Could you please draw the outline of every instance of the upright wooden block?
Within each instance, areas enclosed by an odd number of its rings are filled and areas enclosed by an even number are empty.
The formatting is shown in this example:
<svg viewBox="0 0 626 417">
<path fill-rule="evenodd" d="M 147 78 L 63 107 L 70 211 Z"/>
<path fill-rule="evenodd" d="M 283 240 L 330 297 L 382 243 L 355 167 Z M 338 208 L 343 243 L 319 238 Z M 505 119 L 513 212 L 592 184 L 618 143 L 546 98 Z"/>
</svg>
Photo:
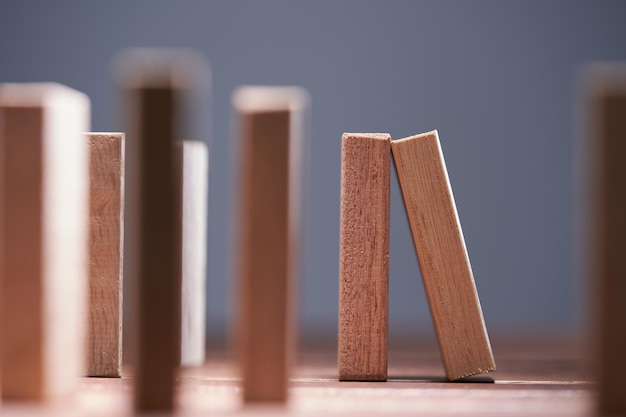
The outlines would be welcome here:
<svg viewBox="0 0 626 417">
<path fill-rule="evenodd" d="M 243 402 L 284 402 L 287 397 L 287 381 L 292 355 L 291 345 L 294 339 L 292 299 L 294 295 L 297 249 L 297 232 L 298 188 L 296 168 L 301 164 L 297 150 L 302 133 L 297 123 L 298 115 L 306 105 L 306 95 L 302 90 L 295 88 L 265 87 L 242 87 L 234 93 L 233 103 L 238 115 L 240 156 L 239 164 L 240 184 L 237 259 L 239 291 L 239 350 L 243 380 Z"/>
<path fill-rule="evenodd" d="M 181 364 L 187 366 L 201 365 L 205 361 L 206 288 L 207 210 L 208 184 L 208 149 L 204 142 L 186 140 L 179 144 L 180 170 L 180 179 L 182 190 L 182 310 L 181 337 Z"/>
<path fill-rule="evenodd" d="M 1 304 L 2 354 L 2 394 L 5 399 L 37 401 L 61 397 L 74 391 L 79 376 L 85 374 L 84 352 L 87 298 L 88 243 L 88 154 L 83 132 L 88 131 L 90 123 L 90 102 L 84 94 L 59 84 L 5 84 L 0 87 L 0 120 L 1 218 L 2 300 Z"/>
<path fill-rule="evenodd" d="M 151 62 L 153 54 L 159 55 L 158 51 L 148 51 L 148 60 L 142 55 L 126 59 L 137 59 L 132 72 L 128 75 L 126 88 L 131 107 L 132 124 L 129 129 L 129 165 L 135 169 L 133 187 L 135 191 L 129 197 L 131 206 L 130 215 L 133 221 L 128 223 L 127 232 L 136 234 L 133 240 L 134 266 L 130 269 L 134 275 L 137 336 L 135 351 L 135 409 L 139 412 L 166 412 L 174 409 L 173 390 L 177 367 L 180 362 L 181 266 L 180 188 L 178 178 L 178 161 L 175 150 L 175 144 L 178 131 L 175 121 L 180 116 L 179 101 L 182 90 L 175 80 L 176 68 L 174 63 Z"/>
<path fill-rule="evenodd" d="M 391 147 L 418 257 L 433 320 L 448 379 L 454 380 L 494 370 L 495 364 L 457 212 L 437 132 L 433 131 L 419 135 L 392 141 Z"/>
<path fill-rule="evenodd" d="M 594 206 L 590 214 L 594 245 L 592 249 L 593 264 L 592 275 L 595 300 L 594 340 L 595 368 L 598 383 L 597 410 L 601 415 L 626 415 L 626 384 L 624 378 L 626 374 L 626 361 L 624 357 L 626 350 L 626 267 L 624 261 L 624 251 L 626 247 L 626 66 L 607 66 L 598 68 L 592 73 L 590 105 L 593 116 L 593 126 L 591 147 L 594 157 L 592 188 L 592 201 Z"/>
<path fill-rule="evenodd" d="M 123 270 L 124 168 L 125 154 L 124 133 L 88 133 L 87 138 L 89 147 L 90 175 L 90 223 L 89 315 L 87 349 L 87 375 L 101 377 L 121 377 L 122 355 L 122 312 Z"/>
<path fill-rule="evenodd" d="M 387 377 L 388 291 L 389 267 L 390 157 L 390 134 L 366 134 L 344 133 L 342 140 L 342 167 L 340 241 L 338 363 L 340 380 L 386 381 Z"/>
</svg>

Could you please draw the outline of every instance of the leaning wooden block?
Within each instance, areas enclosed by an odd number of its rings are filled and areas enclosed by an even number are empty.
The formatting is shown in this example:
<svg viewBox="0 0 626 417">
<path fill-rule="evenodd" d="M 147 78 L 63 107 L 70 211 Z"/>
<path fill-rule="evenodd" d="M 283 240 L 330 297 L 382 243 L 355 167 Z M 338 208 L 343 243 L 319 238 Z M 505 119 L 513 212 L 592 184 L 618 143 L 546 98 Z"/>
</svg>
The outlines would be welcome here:
<svg viewBox="0 0 626 417">
<path fill-rule="evenodd" d="M 204 142 L 184 140 L 178 147 L 179 154 L 180 184 L 182 188 L 182 310 L 181 337 L 181 364 L 187 366 L 201 365 L 205 359 L 206 270 L 207 226 L 208 168 L 208 149 Z"/>
<path fill-rule="evenodd" d="M 589 80 L 590 95 L 589 100 L 592 122 L 590 150 L 594 157 L 591 196 L 592 205 L 589 217 L 594 245 L 591 249 L 593 264 L 591 278 L 595 296 L 593 302 L 595 316 L 593 333 L 595 376 L 598 382 L 597 411 L 602 415 L 626 415 L 626 384 L 624 378 L 626 374 L 626 361 L 624 357 L 626 350 L 626 267 L 624 260 L 624 249 L 626 245 L 626 67 L 622 65 L 611 65 L 605 64 L 590 69 Z"/>
<path fill-rule="evenodd" d="M 287 397 L 287 383 L 292 355 L 292 345 L 294 338 L 294 325 L 291 321 L 296 268 L 298 201 L 299 184 L 297 170 L 301 165 L 299 152 L 302 128 L 297 122 L 308 100 L 302 89 L 282 87 L 242 87 L 234 93 L 233 103 L 238 116 L 240 156 L 239 164 L 240 174 L 238 249 L 236 256 L 238 262 L 239 306 L 239 350 L 243 380 L 243 402 L 284 402 Z"/>
<path fill-rule="evenodd" d="M 89 248 L 90 252 L 89 289 L 89 314 L 87 348 L 87 375 L 99 377 L 121 377 L 122 353 L 122 300 L 123 280 L 122 267 L 123 263 L 124 161 L 124 133 L 87 133 L 89 150 L 90 172 L 90 215 Z"/>
<path fill-rule="evenodd" d="M 389 264 L 390 160 L 390 134 L 369 134 L 344 133 L 342 140 L 342 163 L 340 249 L 338 362 L 340 380 L 386 381 L 387 377 L 388 295 Z"/>
<path fill-rule="evenodd" d="M 2 394 L 4 398 L 21 401 L 37 401 L 61 397 L 74 391 L 79 376 L 85 375 L 84 351 L 86 332 L 88 253 L 88 154 L 83 132 L 88 131 L 90 124 L 90 101 L 84 94 L 59 84 L 5 84 L 0 87 L 1 194 L 1 218 L 2 300 L 0 304 L 2 321 Z"/>
<path fill-rule="evenodd" d="M 454 380 L 494 370 L 495 364 L 457 212 L 437 132 L 431 132 L 390 142 L 392 151 L 418 257 L 433 320 L 448 379 Z"/>
</svg>

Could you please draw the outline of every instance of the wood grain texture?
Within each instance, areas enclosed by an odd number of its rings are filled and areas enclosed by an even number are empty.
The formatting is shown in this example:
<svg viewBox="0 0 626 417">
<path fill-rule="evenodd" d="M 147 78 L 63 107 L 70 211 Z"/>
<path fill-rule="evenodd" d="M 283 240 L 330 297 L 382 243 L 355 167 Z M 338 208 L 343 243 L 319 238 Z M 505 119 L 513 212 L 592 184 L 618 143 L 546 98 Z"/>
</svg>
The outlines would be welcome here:
<svg viewBox="0 0 626 417">
<path fill-rule="evenodd" d="M 180 303 L 181 291 L 180 276 L 181 270 L 180 189 L 178 180 L 178 159 L 175 154 L 175 118 L 178 113 L 177 101 L 180 91 L 165 81 L 161 83 L 139 83 L 128 91 L 135 106 L 133 136 L 135 158 L 132 162 L 138 171 L 136 193 L 138 200 L 134 202 L 137 235 L 135 252 L 136 290 L 137 326 L 135 388 L 135 408 L 138 412 L 171 411 L 174 407 L 173 389 L 177 367 L 180 361 Z"/>
<path fill-rule="evenodd" d="M 342 165 L 340 243 L 338 364 L 340 380 L 386 381 L 387 375 L 388 296 L 389 290 L 389 261 L 390 163 L 391 155 L 389 134 L 363 134 L 345 133 L 342 138 Z"/>
<path fill-rule="evenodd" d="M 125 151 L 124 133 L 87 133 L 89 149 L 90 169 L 90 226 L 89 314 L 87 348 L 87 375 L 101 377 L 121 377 L 122 355 L 122 308 L 123 278 L 122 274 L 123 256 L 124 171 Z"/>
<path fill-rule="evenodd" d="M 590 220 L 594 235 L 592 280 L 595 297 L 593 303 L 595 312 L 594 347 L 595 376 L 598 382 L 597 411 L 602 415 L 626 415 L 626 383 L 624 379 L 626 372 L 626 361 L 624 357 L 626 350 L 626 268 L 624 262 L 624 251 L 626 241 L 626 67 L 614 67 L 611 75 L 599 70 L 593 81 L 590 107 L 594 124 L 591 139 L 591 149 L 595 158 L 592 185 L 594 207 L 590 213 Z"/>
<path fill-rule="evenodd" d="M 286 110 L 240 115 L 242 156 L 241 164 L 240 233 L 237 257 L 240 263 L 243 331 L 240 335 L 244 402 L 264 401 L 285 401 L 287 393 L 287 354 L 288 338 L 287 330 L 289 279 L 288 268 L 288 192 L 289 112 Z"/>
<path fill-rule="evenodd" d="M 178 144 L 180 163 L 180 185 L 182 189 L 182 305 L 181 342 L 181 364 L 187 366 L 195 366 L 200 365 L 205 361 L 206 285 L 207 214 L 208 180 L 208 149 L 204 142 L 186 140 Z"/>
<path fill-rule="evenodd" d="M 494 370 L 495 364 L 459 220 L 437 132 L 433 131 L 403 139 L 392 141 L 391 147 L 418 257 L 433 321 L 443 358 L 447 376 L 451 381 Z"/>
<path fill-rule="evenodd" d="M 87 299 L 88 243 L 88 155 L 83 133 L 90 128 L 90 102 L 84 94 L 58 84 L 5 84 L 0 87 L 0 140 L 2 148 L 0 165 L 2 172 L 1 198 L 2 302 L 2 394 L 4 398 L 19 401 L 37 401 L 57 399 L 73 392 L 80 376 L 85 374 L 84 355 Z"/>
</svg>

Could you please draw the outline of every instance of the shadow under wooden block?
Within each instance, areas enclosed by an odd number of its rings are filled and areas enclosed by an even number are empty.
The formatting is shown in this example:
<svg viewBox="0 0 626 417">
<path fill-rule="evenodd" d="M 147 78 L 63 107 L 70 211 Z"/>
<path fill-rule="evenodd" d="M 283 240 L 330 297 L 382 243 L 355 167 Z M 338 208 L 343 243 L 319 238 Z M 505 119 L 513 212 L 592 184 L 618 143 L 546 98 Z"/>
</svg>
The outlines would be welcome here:
<svg viewBox="0 0 626 417">
<path fill-rule="evenodd" d="M 424 283 L 434 325 L 448 378 L 454 380 L 495 370 L 495 363 L 483 316 L 447 171 L 437 132 L 431 132 L 392 141 L 391 147 Z"/>
<path fill-rule="evenodd" d="M 83 132 L 88 131 L 90 124 L 90 101 L 84 94 L 59 84 L 5 84 L 0 87 L 0 108 L 2 124 L 0 135 L 2 149 L 0 167 L 2 171 L 1 204 L 2 296 L 1 308 L 2 350 L 2 396 L 7 399 L 22 401 L 37 401 L 60 398 L 73 392 L 79 377 L 85 374 L 85 355 L 88 260 L 88 155 Z"/>
<path fill-rule="evenodd" d="M 124 175 L 125 153 L 124 133 L 87 133 L 90 159 L 90 237 L 89 316 L 87 350 L 87 375 L 98 377 L 121 377 L 122 367 L 122 323 L 123 259 L 124 205 Z"/>
</svg>

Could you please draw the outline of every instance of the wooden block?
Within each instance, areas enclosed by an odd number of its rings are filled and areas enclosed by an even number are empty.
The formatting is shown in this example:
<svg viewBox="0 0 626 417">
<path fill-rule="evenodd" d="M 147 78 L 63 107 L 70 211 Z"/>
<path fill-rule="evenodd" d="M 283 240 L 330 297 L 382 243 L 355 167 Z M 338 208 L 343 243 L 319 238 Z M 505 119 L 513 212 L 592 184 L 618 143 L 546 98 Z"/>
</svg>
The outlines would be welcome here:
<svg viewBox="0 0 626 417">
<path fill-rule="evenodd" d="M 89 147 L 90 175 L 90 224 L 89 314 L 87 348 L 87 375 L 99 377 L 121 377 L 122 355 L 122 305 L 123 277 L 122 270 L 123 262 L 124 166 L 125 154 L 124 133 L 88 133 L 87 138 Z"/>
<path fill-rule="evenodd" d="M 284 402 L 287 398 L 287 383 L 292 355 L 292 345 L 295 333 L 291 306 L 293 302 L 297 252 L 297 199 L 298 188 L 296 167 L 301 165 L 297 151 L 302 134 L 297 123 L 298 117 L 306 105 L 306 93 L 296 88 L 264 87 L 243 87 L 234 92 L 233 103 L 238 115 L 240 156 L 239 162 L 240 178 L 237 260 L 239 292 L 239 350 L 243 380 L 243 402 Z"/>
<path fill-rule="evenodd" d="M 174 120 L 181 115 L 178 104 L 182 90 L 174 81 L 175 67 L 160 62 L 155 65 L 143 55 L 138 57 L 128 56 L 129 60 L 137 59 L 132 72 L 127 75 L 126 88 L 131 107 L 132 122 L 129 130 L 129 166 L 136 170 L 133 176 L 133 193 L 129 195 L 131 221 L 126 232 L 136 234 L 132 240 L 135 265 L 131 267 L 135 299 L 137 335 L 134 357 L 135 361 L 135 411 L 140 412 L 168 412 L 174 409 L 174 397 L 173 390 L 177 367 L 180 362 L 180 296 L 181 246 L 179 169 L 175 149 L 177 130 Z M 149 51 L 147 56 L 159 55 L 158 51 Z"/>
<path fill-rule="evenodd" d="M 4 398 L 20 401 L 37 401 L 60 398 L 75 391 L 79 376 L 85 374 L 84 352 L 86 332 L 88 252 L 88 155 L 83 132 L 88 131 L 90 123 L 90 101 L 84 94 L 59 84 L 5 84 L 0 87 L 1 198 L 1 223 L 2 295 L 2 394 Z"/>
<path fill-rule="evenodd" d="M 204 142 L 184 140 L 178 147 L 181 160 L 179 166 L 182 170 L 180 176 L 182 191 L 182 310 L 181 337 L 181 364 L 187 366 L 195 366 L 203 364 L 205 359 L 206 285 L 207 208 L 208 186 L 208 149 Z"/>
<path fill-rule="evenodd" d="M 392 141 L 391 147 L 418 257 L 433 320 L 443 358 L 447 376 L 451 380 L 456 380 L 469 376 L 495 370 L 495 364 L 478 297 L 472 272 L 437 132 L 433 131 L 419 135 Z"/>
<path fill-rule="evenodd" d="M 595 315 L 594 326 L 594 358 L 596 377 L 598 382 L 597 411 L 602 415 L 626 415 L 626 384 L 624 378 L 626 374 L 626 361 L 623 356 L 626 351 L 626 268 L 624 261 L 624 250 L 626 246 L 626 67 L 618 65 L 608 65 L 595 68 L 590 75 L 590 108 L 593 120 L 590 149 L 594 156 L 591 200 L 594 206 L 590 213 L 593 237 L 592 255 L 593 259 L 592 280 L 595 298 L 593 303 Z"/>
<path fill-rule="evenodd" d="M 384 381 L 387 377 L 388 295 L 389 266 L 390 158 L 390 134 L 366 134 L 344 133 L 342 140 L 342 166 L 340 242 L 339 311 L 338 362 L 340 380 Z"/>
</svg>

